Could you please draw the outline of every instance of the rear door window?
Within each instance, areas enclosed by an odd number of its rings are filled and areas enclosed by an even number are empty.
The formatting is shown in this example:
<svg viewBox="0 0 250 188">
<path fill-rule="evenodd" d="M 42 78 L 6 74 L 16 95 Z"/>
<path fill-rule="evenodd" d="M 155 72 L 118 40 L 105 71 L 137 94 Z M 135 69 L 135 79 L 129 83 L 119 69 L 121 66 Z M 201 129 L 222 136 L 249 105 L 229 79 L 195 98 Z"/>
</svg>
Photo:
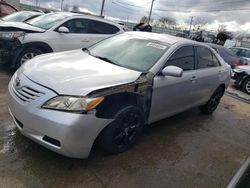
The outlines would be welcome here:
<svg viewBox="0 0 250 188">
<path fill-rule="evenodd" d="M 91 34 L 114 34 L 120 31 L 119 28 L 113 25 L 106 23 L 94 20 L 89 20 L 89 24 L 88 33 Z"/>
<path fill-rule="evenodd" d="M 206 68 L 215 67 L 216 65 L 214 63 L 215 60 L 213 61 L 214 56 L 210 50 L 204 47 L 196 47 L 197 52 L 198 68 L 198 69 L 202 69 Z"/>
</svg>

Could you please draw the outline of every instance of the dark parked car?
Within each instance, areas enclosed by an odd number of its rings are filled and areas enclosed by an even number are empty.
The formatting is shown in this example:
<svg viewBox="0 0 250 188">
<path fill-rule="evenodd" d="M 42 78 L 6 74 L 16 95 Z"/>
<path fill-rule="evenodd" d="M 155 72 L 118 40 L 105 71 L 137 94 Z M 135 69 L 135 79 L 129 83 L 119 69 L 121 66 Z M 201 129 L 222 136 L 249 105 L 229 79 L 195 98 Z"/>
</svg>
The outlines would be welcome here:
<svg viewBox="0 0 250 188">
<path fill-rule="evenodd" d="M 236 66 L 245 65 L 248 63 L 244 61 L 245 60 L 239 57 L 235 54 L 229 49 L 225 47 L 215 44 L 209 43 L 206 44 L 208 45 L 214 49 L 214 50 L 218 52 L 220 56 L 224 59 L 224 61 L 230 65 L 233 70 Z"/>
<path fill-rule="evenodd" d="M 133 31 L 141 31 L 148 32 L 152 32 L 152 26 L 148 25 L 150 24 L 142 23 L 137 24 L 135 27 L 134 25 Z"/>
<path fill-rule="evenodd" d="M 247 61 L 250 66 L 250 50 L 249 48 L 239 47 L 233 47 L 229 49 L 231 50 L 238 56 L 247 60 Z"/>
<path fill-rule="evenodd" d="M 14 13 L 18 11 L 15 7 L 8 3 L 2 0 L 0 0 L 0 17 L 1 17 Z"/>
</svg>

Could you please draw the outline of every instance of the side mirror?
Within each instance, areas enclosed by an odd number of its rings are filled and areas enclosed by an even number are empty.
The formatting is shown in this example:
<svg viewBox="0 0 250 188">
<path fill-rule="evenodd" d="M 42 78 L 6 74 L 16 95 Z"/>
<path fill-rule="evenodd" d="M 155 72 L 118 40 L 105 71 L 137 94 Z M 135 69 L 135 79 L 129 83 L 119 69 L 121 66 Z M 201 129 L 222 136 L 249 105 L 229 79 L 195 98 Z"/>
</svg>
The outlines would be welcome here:
<svg viewBox="0 0 250 188">
<path fill-rule="evenodd" d="M 183 69 L 180 68 L 175 66 L 168 66 L 164 68 L 161 73 L 162 73 L 163 76 L 167 76 L 178 77 L 182 77 L 183 73 Z"/>
<path fill-rule="evenodd" d="M 57 31 L 60 33 L 69 33 L 69 29 L 67 27 L 61 26 Z"/>
</svg>

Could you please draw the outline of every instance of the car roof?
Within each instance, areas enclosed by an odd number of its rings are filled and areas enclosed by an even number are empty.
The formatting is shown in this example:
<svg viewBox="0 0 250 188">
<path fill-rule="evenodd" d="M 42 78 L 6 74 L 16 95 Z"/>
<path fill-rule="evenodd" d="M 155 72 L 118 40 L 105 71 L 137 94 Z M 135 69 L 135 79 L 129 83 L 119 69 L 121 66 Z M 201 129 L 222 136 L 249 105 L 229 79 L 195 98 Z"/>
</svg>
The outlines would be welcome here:
<svg viewBox="0 0 250 188">
<path fill-rule="evenodd" d="M 217 44 L 211 43 L 204 43 L 212 47 L 224 49 L 224 48 L 229 49 L 225 47 Z"/>
<path fill-rule="evenodd" d="M 207 46 L 205 45 L 192 40 L 179 37 L 174 36 L 167 34 L 156 33 L 148 32 L 130 31 L 132 32 L 127 32 L 127 33 L 132 35 L 149 39 L 154 40 L 161 41 L 168 44 L 172 45 L 176 43 L 189 43 L 202 45 L 203 46 Z"/>
<path fill-rule="evenodd" d="M 103 22 L 112 23 L 114 25 L 115 25 L 121 29 L 125 26 L 123 26 L 115 22 L 108 20 L 105 19 L 99 16 L 94 15 L 90 15 L 78 13 L 68 12 L 54 12 L 52 13 L 48 13 L 51 14 L 61 14 L 67 17 L 77 17 L 81 18 L 79 17 L 86 18 L 94 18 L 96 20 L 105 21 Z"/>
</svg>

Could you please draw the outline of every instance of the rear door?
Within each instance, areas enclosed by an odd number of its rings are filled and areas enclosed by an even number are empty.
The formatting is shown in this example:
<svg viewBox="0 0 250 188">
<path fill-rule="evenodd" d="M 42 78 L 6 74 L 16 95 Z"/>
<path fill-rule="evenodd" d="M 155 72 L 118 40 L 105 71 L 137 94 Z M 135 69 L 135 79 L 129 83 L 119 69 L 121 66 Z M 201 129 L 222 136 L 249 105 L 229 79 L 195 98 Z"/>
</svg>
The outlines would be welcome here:
<svg viewBox="0 0 250 188">
<path fill-rule="evenodd" d="M 163 67 L 173 65 L 181 68 L 184 70 L 183 77 L 179 78 L 167 76 L 166 77 L 159 74 L 155 76 L 154 80 L 152 98 L 151 109 L 150 113 L 149 122 L 151 123 L 170 116 L 178 113 L 192 107 L 196 105 L 197 101 L 197 98 L 195 98 L 197 90 L 196 89 L 196 79 L 197 79 L 195 67 L 195 55 L 193 46 L 183 46 L 176 50 L 167 62 L 165 66 Z"/>
<path fill-rule="evenodd" d="M 120 29 L 114 25 L 108 23 L 95 20 L 89 20 L 88 30 L 88 34 L 89 44 L 91 45 L 96 43 L 117 33 L 120 32 Z"/>
<path fill-rule="evenodd" d="M 220 81 L 220 77 L 223 76 L 224 71 L 225 68 L 221 66 L 219 61 L 216 56 L 209 48 L 202 46 L 195 46 L 196 50 L 197 64 L 196 63 L 197 71 L 197 77 L 196 90 L 197 90 L 196 94 L 196 98 L 198 98 L 199 103 L 203 103 L 207 102 L 212 95 L 215 90 L 219 85 Z"/>
</svg>

